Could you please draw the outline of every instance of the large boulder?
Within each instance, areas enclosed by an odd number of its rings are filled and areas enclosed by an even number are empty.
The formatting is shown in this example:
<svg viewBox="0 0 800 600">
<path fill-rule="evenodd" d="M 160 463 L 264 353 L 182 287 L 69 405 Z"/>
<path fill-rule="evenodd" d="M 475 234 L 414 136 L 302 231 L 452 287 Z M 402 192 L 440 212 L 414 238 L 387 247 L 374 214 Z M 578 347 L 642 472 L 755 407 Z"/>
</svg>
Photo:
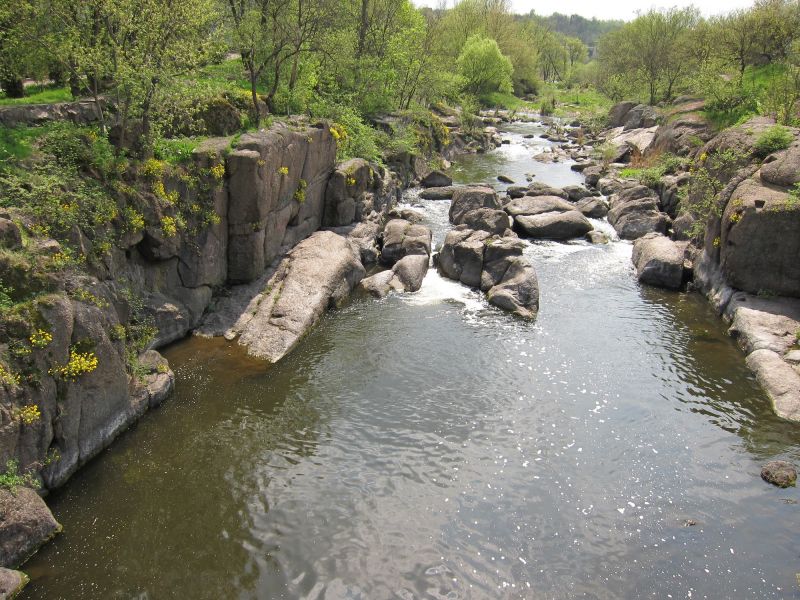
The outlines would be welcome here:
<svg viewBox="0 0 800 600">
<path fill-rule="evenodd" d="M 417 254 L 430 256 L 432 235 L 431 230 L 422 224 L 416 224 L 400 219 L 393 219 L 386 224 L 383 234 L 383 246 L 381 251 L 380 260 L 382 264 L 391 266 L 405 256 Z"/>
<path fill-rule="evenodd" d="M 445 187 L 435 187 L 424 189 L 419 193 L 420 198 L 430 200 L 451 200 L 455 192 L 460 187 L 456 186 L 447 186 Z"/>
<path fill-rule="evenodd" d="M 637 240 L 634 244 L 632 258 L 640 282 L 657 287 L 672 289 L 679 289 L 683 283 L 684 267 L 684 258 L 682 249 L 674 242 L 661 234 L 651 233 Z"/>
<path fill-rule="evenodd" d="M 46 504 L 35 491 L 27 487 L 17 487 L 11 490 L 0 488 L 0 567 L 13 568 L 20 566 L 44 544 L 61 531 L 61 526 L 55 519 Z"/>
<path fill-rule="evenodd" d="M 729 284 L 736 288 L 753 293 L 766 292 L 787 296 L 800 297 L 800 219 L 800 202 L 795 201 L 783 190 L 763 185 L 755 178 L 745 179 L 736 189 L 722 214 L 719 244 L 719 260 L 722 271 Z"/>
<path fill-rule="evenodd" d="M 239 335 L 238 343 L 246 348 L 251 356 L 275 363 L 291 351 L 308 331 L 316 324 L 328 308 L 340 305 L 365 275 L 365 271 L 359 259 L 359 252 L 348 239 L 330 231 L 319 231 L 297 245 L 281 262 L 266 284 L 262 293 L 246 307 L 238 321 L 225 335 L 231 337 Z"/>
<path fill-rule="evenodd" d="M 391 270 L 383 271 L 362 280 L 360 284 L 361 288 L 376 297 L 384 297 L 393 291 L 402 292 L 415 292 L 419 290 L 429 267 L 429 257 L 425 255 L 408 255 L 402 258 L 393 266 Z"/>
<path fill-rule="evenodd" d="M 608 126 L 611 128 L 615 128 L 623 126 L 630 111 L 637 106 L 637 102 L 628 101 L 624 101 L 615 105 L 610 109 L 608 117 Z"/>
<path fill-rule="evenodd" d="M 648 105 L 641 104 L 634 107 L 628 111 L 624 118 L 623 129 L 626 131 L 638 129 L 652 128 L 658 124 L 659 120 L 659 115 L 656 108 Z"/>
<path fill-rule="evenodd" d="M 535 270 L 526 260 L 520 257 L 515 257 L 510 262 L 501 282 L 488 290 L 487 295 L 488 301 L 493 305 L 524 318 L 532 319 L 537 316 L 539 305 L 539 290 L 538 281 Z"/>
<path fill-rule="evenodd" d="M 760 175 L 763 182 L 769 184 L 785 187 L 792 187 L 800 182 L 800 142 L 796 142 L 788 149 L 767 158 L 761 169 Z"/>
<path fill-rule="evenodd" d="M 550 212 L 566 212 L 575 210 L 575 205 L 560 197 L 556 196 L 526 196 L 521 198 L 513 200 L 504 207 L 505 211 L 513 217 L 524 216 L 530 216 Z"/>
<path fill-rule="evenodd" d="M 588 197 L 579 201 L 575 204 L 575 208 L 579 211 L 586 217 L 600 219 L 605 218 L 609 210 L 608 202 L 604 199 L 600 197 Z"/>
<path fill-rule="evenodd" d="M 463 223 L 472 229 L 486 231 L 493 235 L 500 235 L 510 228 L 511 224 L 507 213 L 503 210 L 487 208 L 482 208 L 466 213 L 463 218 Z"/>
<path fill-rule="evenodd" d="M 534 318 L 538 310 L 539 292 L 535 271 L 521 256 L 526 243 L 514 237 L 490 236 L 486 231 L 474 231 L 462 225 L 449 232 L 439 254 L 434 259 L 441 273 L 446 277 L 460 281 L 465 284 L 487 292 L 490 303 L 525 318 Z"/>
<path fill-rule="evenodd" d="M 440 171 L 433 171 L 427 175 L 420 181 L 420 185 L 425 188 L 439 188 L 449 186 L 453 184 L 452 178 Z"/>
<path fill-rule="evenodd" d="M 520 216 L 515 218 L 515 230 L 522 235 L 536 239 L 567 240 L 582 237 L 593 229 L 592 223 L 577 210 L 565 212 L 549 212 L 528 216 Z"/>
<path fill-rule="evenodd" d="M 452 201 L 449 213 L 450 222 L 456 225 L 463 224 L 465 216 L 468 212 L 482 208 L 500 209 L 496 192 L 492 189 L 487 187 L 466 187 L 456 189 L 453 194 Z"/>
<path fill-rule="evenodd" d="M 529 196 L 556 196 L 566 200 L 570 197 L 567 192 L 560 188 L 558 188 L 539 182 L 533 182 L 528 187 L 526 195 Z"/>
<path fill-rule="evenodd" d="M 568 185 L 563 188 L 563 191 L 568 194 L 568 199 L 572 202 L 576 202 L 584 198 L 594 196 L 595 194 L 584 187 L 579 185 Z"/>
<path fill-rule="evenodd" d="M 666 233 L 670 223 L 669 217 L 658 210 L 658 198 L 653 190 L 644 186 L 631 187 L 611 196 L 608 217 L 609 223 L 614 227 L 620 237 L 624 239 L 635 240 L 649 233 Z"/>
</svg>

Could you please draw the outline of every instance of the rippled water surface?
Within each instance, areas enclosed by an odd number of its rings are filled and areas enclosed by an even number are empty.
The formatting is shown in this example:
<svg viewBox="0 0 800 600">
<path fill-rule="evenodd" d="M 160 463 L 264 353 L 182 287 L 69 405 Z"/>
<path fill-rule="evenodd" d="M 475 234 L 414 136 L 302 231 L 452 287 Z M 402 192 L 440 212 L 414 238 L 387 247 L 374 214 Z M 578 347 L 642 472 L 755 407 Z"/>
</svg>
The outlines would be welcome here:
<svg viewBox="0 0 800 600">
<path fill-rule="evenodd" d="M 536 243 L 526 251 L 538 270 L 542 294 L 538 322 L 525 323 L 488 306 L 480 295 L 430 272 L 420 293 L 381 300 L 360 299 L 327 316 L 292 355 L 268 371 L 225 342 L 194 339 L 174 346 L 166 353 L 179 377 L 176 395 L 113 445 L 50 498 L 65 533 L 26 566 L 33 579 L 25 598 L 401 598 L 797 598 L 800 545 L 800 493 L 766 486 L 758 477 L 761 463 L 776 456 L 800 461 L 800 429 L 777 419 L 721 324 L 700 297 L 641 288 L 632 275 L 629 244 L 599 245 Z M 580 180 L 565 164 L 543 166 L 530 160 L 544 140 L 522 138 L 542 129 L 518 124 L 504 134 L 514 142 L 490 154 L 462 159 L 453 167 L 458 180 L 484 181 L 501 172 L 518 179 L 535 171 L 537 179 L 560 186 Z M 440 241 L 447 229 L 447 202 L 421 202 L 410 192 L 406 201 L 424 210 Z"/>
</svg>

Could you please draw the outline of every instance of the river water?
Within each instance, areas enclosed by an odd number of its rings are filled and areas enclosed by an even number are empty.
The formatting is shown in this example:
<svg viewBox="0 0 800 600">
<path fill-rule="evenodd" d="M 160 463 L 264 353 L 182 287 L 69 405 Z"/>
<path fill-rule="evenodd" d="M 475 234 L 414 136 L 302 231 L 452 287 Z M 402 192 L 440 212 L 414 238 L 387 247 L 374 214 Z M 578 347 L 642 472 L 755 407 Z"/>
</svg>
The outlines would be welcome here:
<svg viewBox="0 0 800 600">
<path fill-rule="evenodd" d="M 639 287 L 630 265 L 630 243 L 594 246 L 582 243 L 534 243 L 525 251 L 538 270 L 542 306 L 536 323 L 525 323 L 489 306 L 481 295 L 429 272 L 420 293 L 379 299 L 361 298 L 326 316 L 295 352 L 269 371 L 226 342 L 191 339 L 166 351 L 178 379 L 176 396 L 145 418 L 49 499 L 66 531 L 25 566 L 33 579 L 24 598 L 220 598 L 399 599 L 542 598 L 799 598 L 795 573 L 800 570 L 800 493 L 768 486 L 759 478 L 760 464 L 775 457 L 800 461 L 800 428 L 777 419 L 724 328 L 700 296 Z M 485 155 L 462 157 L 452 169 L 461 182 L 486 182 L 502 172 L 523 183 L 525 172 L 556 186 L 580 181 L 566 164 L 542 165 L 530 157 L 549 142 L 523 136 L 543 133 L 541 126 L 519 124 L 503 131 L 512 143 Z M 439 242 L 446 234 L 448 202 L 421 202 L 409 191 L 405 201 L 423 210 Z"/>
</svg>

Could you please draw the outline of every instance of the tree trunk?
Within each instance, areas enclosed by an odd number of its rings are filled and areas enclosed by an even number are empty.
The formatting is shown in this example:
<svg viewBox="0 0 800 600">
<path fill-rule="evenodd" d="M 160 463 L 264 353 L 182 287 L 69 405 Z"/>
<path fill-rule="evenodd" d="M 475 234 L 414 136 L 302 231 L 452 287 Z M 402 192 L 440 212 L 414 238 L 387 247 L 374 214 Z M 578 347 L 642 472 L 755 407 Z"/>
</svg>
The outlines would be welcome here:
<svg viewBox="0 0 800 600">
<path fill-rule="evenodd" d="M 20 78 L 15 78 L 13 77 L 9 79 L 3 79 L 1 82 L 3 90 L 8 98 L 23 98 L 25 95 L 25 90 L 23 80 Z"/>
<path fill-rule="evenodd" d="M 299 49 L 296 49 L 296 52 L 293 58 L 293 60 L 290 78 L 289 85 L 289 91 L 292 92 L 295 90 L 298 72 L 298 66 L 300 54 Z"/>
<path fill-rule="evenodd" d="M 368 4 L 369 0 L 361 0 L 361 11 L 358 44 L 356 57 L 360 58 L 364 52 L 366 39 L 366 34 L 368 26 Z"/>
<path fill-rule="evenodd" d="M 261 118 L 257 88 L 257 76 L 255 72 L 251 70 L 250 73 L 250 84 L 251 98 L 253 105 L 253 110 L 254 126 L 259 127 Z"/>
</svg>

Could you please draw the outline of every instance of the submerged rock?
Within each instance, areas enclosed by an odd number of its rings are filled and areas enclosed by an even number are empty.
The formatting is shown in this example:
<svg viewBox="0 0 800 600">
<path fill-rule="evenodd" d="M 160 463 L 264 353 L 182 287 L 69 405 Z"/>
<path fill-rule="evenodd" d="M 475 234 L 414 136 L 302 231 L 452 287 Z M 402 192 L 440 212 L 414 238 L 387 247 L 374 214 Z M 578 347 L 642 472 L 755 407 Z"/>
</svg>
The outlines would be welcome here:
<svg viewBox="0 0 800 600">
<path fill-rule="evenodd" d="M 11 491 L 0 488 L 0 567 L 14 568 L 22 564 L 42 546 L 62 530 L 61 525 L 57 522 L 41 497 L 32 489 L 20 486 Z"/>
<path fill-rule="evenodd" d="M 610 238 L 606 234 L 602 232 L 597 230 L 593 230 L 586 234 L 586 240 L 593 244 L 601 245 L 610 243 Z"/>
<path fill-rule="evenodd" d="M 763 466 L 761 470 L 761 476 L 763 480 L 779 487 L 784 488 L 795 486 L 797 478 L 797 472 L 795 467 L 789 462 L 781 460 L 776 460 L 768 463 Z"/>
<path fill-rule="evenodd" d="M 637 275 L 640 282 L 657 287 L 672 289 L 679 289 L 683 283 L 684 269 L 684 260 L 683 251 L 675 242 L 660 234 L 650 233 L 639 239 L 634 243 L 632 259 L 637 271 Z"/>
</svg>

